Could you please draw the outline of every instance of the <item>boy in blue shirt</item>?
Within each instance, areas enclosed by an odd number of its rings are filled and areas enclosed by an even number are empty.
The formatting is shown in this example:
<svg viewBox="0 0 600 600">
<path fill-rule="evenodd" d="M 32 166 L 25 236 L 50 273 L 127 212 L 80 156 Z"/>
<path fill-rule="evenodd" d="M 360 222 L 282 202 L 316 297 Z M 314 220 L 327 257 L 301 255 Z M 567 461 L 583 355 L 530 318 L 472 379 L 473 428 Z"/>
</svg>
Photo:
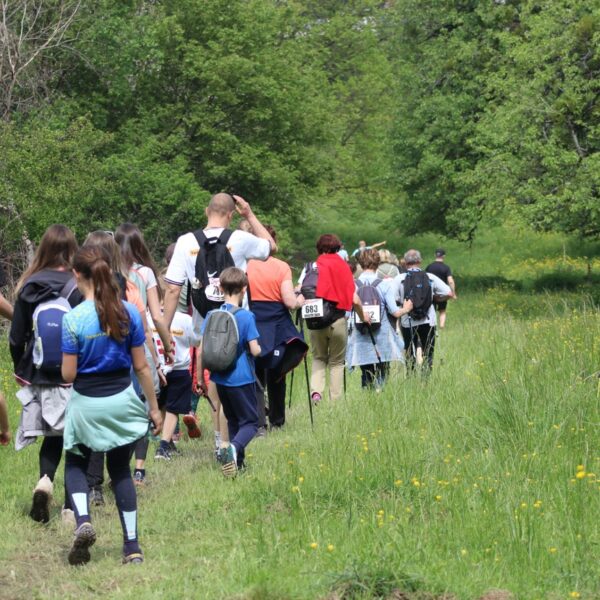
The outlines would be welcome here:
<svg viewBox="0 0 600 600">
<path fill-rule="evenodd" d="M 245 449 L 256 434 L 258 426 L 257 400 L 255 386 L 254 360 L 250 356 L 255 357 L 260 355 L 261 349 L 257 341 L 259 337 L 254 315 L 249 310 L 241 309 L 234 314 L 239 334 L 238 353 L 235 365 L 225 372 L 212 372 L 209 377 L 216 385 L 218 393 L 228 425 L 230 443 L 224 450 L 222 471 L 225 477 L 234 477 L 244 463 Z M 246 275 L 240 268 L 230 267 L 223 270 L 220 276 L 220 286 L 224 296 L 223 308 L 231 312 L 232 307 L 239 307 L 246 293 L 248 282 Z M 198 354 L 198 373 L 203 373 L 201 345 Z M 204 333 L 206 323 L 213 311 L 209 311 L 202 325 L 201 333 Z M 200 378 L 199 386 L 204 394 L 207 390 L 203 378 Z"/>
</svg>

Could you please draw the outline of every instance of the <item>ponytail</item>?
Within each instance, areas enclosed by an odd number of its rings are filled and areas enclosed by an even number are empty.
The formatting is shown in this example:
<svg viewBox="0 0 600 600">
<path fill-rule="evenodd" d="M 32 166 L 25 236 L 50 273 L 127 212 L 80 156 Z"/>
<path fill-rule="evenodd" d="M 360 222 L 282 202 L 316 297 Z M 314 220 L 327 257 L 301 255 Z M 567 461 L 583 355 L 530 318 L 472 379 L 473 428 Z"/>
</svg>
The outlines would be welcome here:
<svg viewBox="0 0 600 600">
<path fill-rule="evenodd" d="M 120 291 L 109 265 L 110 258 L 100 247 L 85 246 L 76 253 L 73 266 L 83 277 L 93 283 L 95 305 L 99 320 L 101 330 L 118 342 L 122 342 L 129 333 L 129 315 L 121 299 Z"/>
</svg>

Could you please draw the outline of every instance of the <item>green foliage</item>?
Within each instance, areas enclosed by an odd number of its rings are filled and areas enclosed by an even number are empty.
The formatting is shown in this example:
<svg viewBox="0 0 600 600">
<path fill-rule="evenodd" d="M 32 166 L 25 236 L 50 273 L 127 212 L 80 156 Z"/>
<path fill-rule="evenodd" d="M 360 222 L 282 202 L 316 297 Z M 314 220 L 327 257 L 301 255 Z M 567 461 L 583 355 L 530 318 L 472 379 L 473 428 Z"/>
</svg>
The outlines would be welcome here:
<svg viewBox="0 0 600 600">
<path fill-rule="evenodd" d="M 396 2 L 393 22 L 398 30 L 391 47 L 397 55 L 397 82 L 400 101 L 396 108 L 394 151 L 398 183 L 409 196 L 404 208 L 410 231 L 436 230 L 470 240 L 480 219 L 517 218 L 540 230 L 556 229 L 596 238 L 600 233 L 600 202 L 598 196 L 598 166 L 600 148 L 599 71 L 600 11 L 585 2 L 537 2 L 532 0 L 506 3 L 449 2 Z"/>
</svg>

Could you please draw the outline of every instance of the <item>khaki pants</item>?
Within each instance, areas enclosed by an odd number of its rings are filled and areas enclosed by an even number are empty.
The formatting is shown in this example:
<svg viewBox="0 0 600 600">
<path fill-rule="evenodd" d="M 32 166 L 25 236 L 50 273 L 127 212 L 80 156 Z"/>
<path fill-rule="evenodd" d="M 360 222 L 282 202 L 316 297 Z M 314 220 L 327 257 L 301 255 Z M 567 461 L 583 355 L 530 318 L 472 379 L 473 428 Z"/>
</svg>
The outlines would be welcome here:
<svg viewBox="0 0 600 600">
<path fill-rule="evenodd" d="M 343 316 L 330 326 L 320 330 L 310 330 L 310 337 L 313 356 L 311 382 L 311 394 L 316 391 L 323 396 L 326 382 L 326 370 L 329 365 L 329 393 L 331 401 L 341 397 L 343 393 L 343 383 L 347 342 L 347 327 L 346 320 Z"/>
</svg>

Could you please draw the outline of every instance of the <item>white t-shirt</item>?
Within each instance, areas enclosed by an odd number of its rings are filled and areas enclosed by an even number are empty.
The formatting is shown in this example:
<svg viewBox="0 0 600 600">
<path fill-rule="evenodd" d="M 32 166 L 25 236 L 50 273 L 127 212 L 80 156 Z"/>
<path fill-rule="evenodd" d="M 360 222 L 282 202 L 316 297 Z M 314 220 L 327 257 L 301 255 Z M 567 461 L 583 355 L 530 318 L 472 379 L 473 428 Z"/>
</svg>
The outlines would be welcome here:
<svg viewBox="0 0 600 600">
<path fill-rule="evenodd" d="M 200 337 L 194 333 L 193 320 L 191 316 L 180 312 L 176 312 L 173 319 L 170 330 L 171 340 L 175 353 L 174 362 L 171 368 L 174 370 L 184 370 L 189 368 L 191 361 L 190 349 L 194 346 L 198 346 L 200 342 Z M 154 324 L 150 316 L 148 314 L 148 324 L 151 329 L 161 367 L 165 367 L 164 351 L 161 340 Z"/>
<path fill-rule="evenodd" d="M 144 282 L 147 291 L 148 290 L 158 286 L 157 282 L 156 277 L 154 273 L 151 268 L 135 263 L 132 267 L 140 276 Z"/>
<path fill-rule="evenodd" d="M 165 277 L 165 282 L 177 285 L 183 285 L 186 280 L 193 281 L 195 277 L 195 267 L 199 246 L 195 236 L 190 232 L 179 237 L 177 241 L 173 256 L 168 267 Z M 227 246 L 232 256 L 235 266 L 246 271 L 247 261 L 251 259 L 266 260 L 270 254 L 270 244 L 268 240 L 257 237 L 250 233 L 239 230 L 234 230 Z M 211 228 L 203 231 L 208 238 L 220 236 L 224 228 Z"/>
<path fill-rule="evenodd" d="M 401 317 L 401 326 L 406 328 L 426 324 L 436 327 L 436 317 L 435 308 L 432 303 L 429 309 L 426 317 L 418 320 L 411 319 L 408 314 Z M 433 295 L 447 296 L 452 293 L 450 287 L 434 274 L 426 273 L 431 283 L 432 291 Z M 396 296 L 399 306 L 402 306 L 404 302 L 404 289 L 403 282 L 408 273 L 402 273 L 393 279 L 393 283 L 396 289 Z"/>
</svg>

